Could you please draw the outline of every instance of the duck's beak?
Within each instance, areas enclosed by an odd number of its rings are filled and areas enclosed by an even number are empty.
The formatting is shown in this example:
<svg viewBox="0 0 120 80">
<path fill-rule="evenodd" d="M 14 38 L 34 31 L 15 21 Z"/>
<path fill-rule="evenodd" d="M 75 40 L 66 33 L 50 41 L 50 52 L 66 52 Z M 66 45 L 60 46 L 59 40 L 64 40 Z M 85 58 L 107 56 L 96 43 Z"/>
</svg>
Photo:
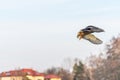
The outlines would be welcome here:
<svg viewBox="0 0 120 80">
<path fill-rule="evenodd" d="M 78 31 L 77 38 L 81 39 L 82 37 L 83 39 L 84 33 L 84 32 L 80 31 L 79 33 Z"/>
</svg>

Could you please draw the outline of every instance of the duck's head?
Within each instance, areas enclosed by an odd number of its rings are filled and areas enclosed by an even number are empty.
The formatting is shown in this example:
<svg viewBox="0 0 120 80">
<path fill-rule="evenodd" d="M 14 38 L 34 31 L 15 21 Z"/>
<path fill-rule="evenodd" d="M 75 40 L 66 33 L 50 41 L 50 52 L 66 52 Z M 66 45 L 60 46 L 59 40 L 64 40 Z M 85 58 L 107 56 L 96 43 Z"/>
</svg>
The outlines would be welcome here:
<svg viewBox="0 0 120 80">
<path fill-rule="evenodd" d="M 85 35 L 83 31 L 81 30 L 82 31 L 78 32 L 77 37 L 78 38 L 80 39 L 84 37 L 84 35 Z"/>
</svg>

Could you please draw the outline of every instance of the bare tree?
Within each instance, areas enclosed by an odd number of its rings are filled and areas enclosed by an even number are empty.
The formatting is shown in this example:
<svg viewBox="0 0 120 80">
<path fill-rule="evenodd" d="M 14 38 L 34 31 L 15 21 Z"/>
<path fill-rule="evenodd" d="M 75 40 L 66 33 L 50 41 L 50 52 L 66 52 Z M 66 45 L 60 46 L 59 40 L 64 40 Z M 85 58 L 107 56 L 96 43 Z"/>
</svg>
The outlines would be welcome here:
<svg viewBox="0 0 120 80">
<path fill-rule="evenodd" d="M 106 46 L 107 51 L 104 56 L 105 57 L 100 56 L 96 57 L 97 56 L 92 56 L 89 62 L 90 65 L 91 63 L 92 71 L 92 78 L 95 80 L 120 80 L 120 75 L 119 77 L 120 73 L 120 37 L 118 36 L 117 38 L 113 38 L 110 43 L 110 44 Z"/>
<path fill-rule="evenodd" d="M 68 57 L 69 58 L 65 58 L 62 63 L 62 66 L 64 69 L 69 71 L 72 72 L 72 68 L 74 64 L 74 60 L 73 59 Z"/>
<path fill-rule="evenodd" d="M 46 70 L 45 73 L 48 74 L 54 74 L 60 76 L 62 80 L 72 80 L 72 75 L 69 71 L 59 67 L 53 67 L 51 68 Z"/>
</svg>

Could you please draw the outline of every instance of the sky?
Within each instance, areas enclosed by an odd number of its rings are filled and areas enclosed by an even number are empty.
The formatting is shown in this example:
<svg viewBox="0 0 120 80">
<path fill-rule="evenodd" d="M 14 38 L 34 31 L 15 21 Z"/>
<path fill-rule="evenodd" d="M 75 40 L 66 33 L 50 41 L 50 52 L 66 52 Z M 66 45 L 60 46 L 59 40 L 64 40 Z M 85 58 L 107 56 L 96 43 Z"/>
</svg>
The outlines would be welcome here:
<svg viewBox="0 0 120 80">
<path fill-rule="evenodd" d="M 120 0 L 67 0 L 1 0 L 0 3 L 0 55 L 1 53 L 0 60 L 0 72 L 10 70 L 21 68 L 32 68 L 41 71 L 43 71 L 54 66 L 59 67 L 63 66 L 64 61 L 67 57 L 73 59 L 78 58 L 84 60 L 92 54 L 98 55 L 99 53 L 104 52 L 105 48 L 105 45 L 109 43 L 109 42 L 113 36 L 118 36 L 120 28 Z M 95 45 L 85 40 L 79 40 L 75 37 L 79 31 L 81 31 L 79 30 L 89 25 L 93 25 L 101 28 L 105 30 L 105 32 L 104 33 L 94 34 L 97 36 L 102 40 L 103 40 L 103 44 L 99 45 Z"/>
</svg>

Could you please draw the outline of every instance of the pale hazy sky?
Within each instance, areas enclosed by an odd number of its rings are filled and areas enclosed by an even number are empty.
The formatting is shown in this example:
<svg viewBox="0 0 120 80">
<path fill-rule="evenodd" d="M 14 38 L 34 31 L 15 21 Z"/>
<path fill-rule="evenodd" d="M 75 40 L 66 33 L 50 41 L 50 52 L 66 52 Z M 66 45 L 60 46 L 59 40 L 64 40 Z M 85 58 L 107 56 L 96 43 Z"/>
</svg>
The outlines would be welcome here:
<svg viewBox="0 0 120 80">
<path fill-rule="evenodd" d="M 77 57 L 78 58 L 83 59 L 83 60 L 91 54 L 99 54 L 100 52 L 104 52 L 105 44 L 107 44 L 112 37 L 118 35 L 120 31 L 120 0 L 1 0 L 0 3 L 0 55 L 1 53 L 0 60 L 0 72 L 3 71 L 19 68 L 33 68 L 42 71 L 53 66 L 61 66 L 61 63 L 62 65 L 64 59 L 69 57 L 73 59 Z M 78 31 L 83 28 L 87 26 L 88 25 L 93 25 L 104 29 L 107 32 L 103 33 L 95 34 L 96 35 L 101 39 L 105 42 L 101 45 L 95 45 L 85 40 L 83 40 L 79 41 L 76 37 Z"/>
</svg>

